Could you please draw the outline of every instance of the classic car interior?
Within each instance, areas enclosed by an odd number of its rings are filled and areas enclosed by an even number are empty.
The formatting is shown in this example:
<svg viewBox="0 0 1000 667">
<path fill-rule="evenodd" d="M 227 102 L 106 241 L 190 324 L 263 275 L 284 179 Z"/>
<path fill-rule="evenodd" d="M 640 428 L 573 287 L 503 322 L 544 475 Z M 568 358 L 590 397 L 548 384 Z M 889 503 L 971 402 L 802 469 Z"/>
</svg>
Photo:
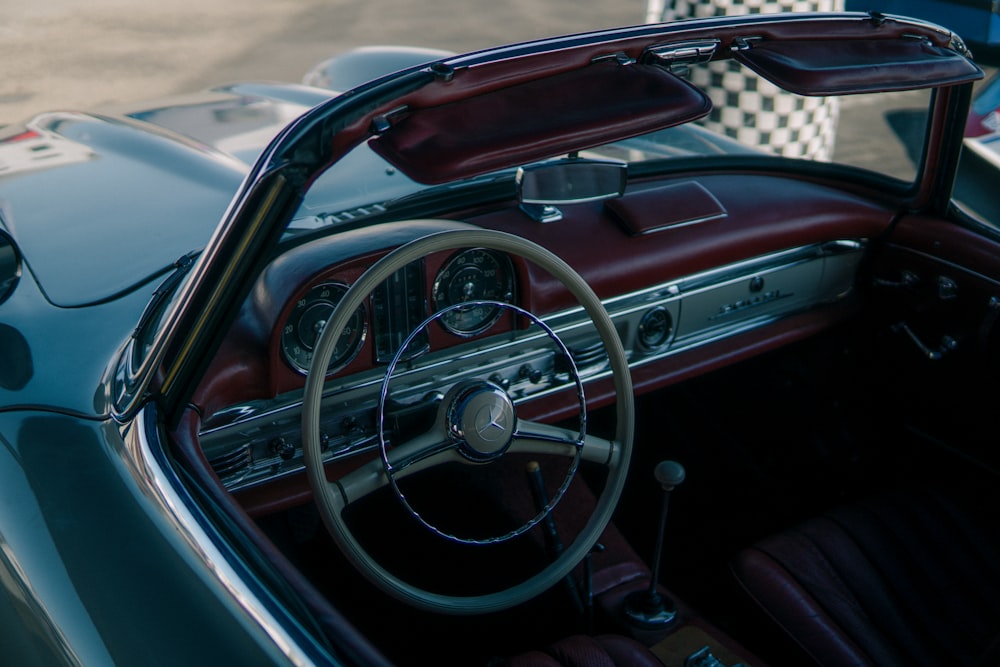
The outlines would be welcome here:
<svg viewBox="0 0 1000 667">
<path fill-rule="evenodd" d="M 679 48 L 648 48 L 641 38 L 568 47 L 562 59 L 519 53 L 492 63 L 443 62 L 432 67 L 436 81 L 342 131 L 343 152 L 383 160 L 388 168 L 429 187 L 392 201 L 325 210 L 309 199 L 251 285 L 172 431 L 173 456 L 259 562 L 262 580 L 283 585 L 320 638 L 354 628 L 394 664 L 568 664 L 579 653 L 639 662 L 648 653 L 665 664 L 975 664 L 997 654 L 1000 573 L 994 378 L 1000 367 L 1000 237 L 946 204 L 962 128 L 945 120 L 962 112 L 980 72 L 946 36 L 920 25 L 852 16 L 811 35 L 804 25 L 762 23 L 756 37 L 729 51 L 738 35 L 723 22 L 672 36 L 683 45 L 707 44 L 716 61 L 730 57 L 794 93 L 812 96 L 919 90 L 927 123 L 909 181 L 850 166 L 734 151 L 688 127 L 713 107 L 707 94 L 678 74 Z M 324 194 L 337 177 L 336 164 L 313 187 Z"/>
</svg>

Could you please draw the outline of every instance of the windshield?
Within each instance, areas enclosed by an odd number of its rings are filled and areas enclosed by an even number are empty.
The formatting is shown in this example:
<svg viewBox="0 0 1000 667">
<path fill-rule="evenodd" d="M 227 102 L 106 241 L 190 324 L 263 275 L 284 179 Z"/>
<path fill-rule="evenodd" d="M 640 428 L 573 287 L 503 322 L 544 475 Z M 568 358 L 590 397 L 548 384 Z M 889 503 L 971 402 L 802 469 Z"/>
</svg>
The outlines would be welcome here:
<svg viewBox="0 0 1000 667">
<path fill-rule="evenodd" d="M 734 61 L 726 61 L 694 70 L 691 80 L 708 92 L 713 102 L 712 112 L 701 124 L 704 128 L 771 155 L 824 162 L 831 162 L 865 169 L 910 183 L 916 175 L 916 167 L 922 153 L 930 95 L 930 90 L 815 97 L 808 97 L 784 91 Z"/>
<path fill-rule="evenodd" d="M 429 68 L 408 70 L 324 102 L 294 121 L 260 157 L 225 223 L 215 233 L 189 282 L 208 305 L 242 299 L 254 271 L 288 248 L 278 238 L 296 237 L 290 245 L 323 235 L 397 220 L 461 219 L 466 211 L 511 201 L 518 196 L 517 170 L 551 160 L 598 157 L 622 161 L 627 169 L 626 189 L 643 179 L 676 173 L 762 171 L 799 179 L 831 180 L 903 201 L 920 196 L 915 183 L 932 184 L 923 174 L 928 118 L 962 102 L 958 95 L 935 95 L 934 90 L 978 81 L 983 72 L 933 30 L 916 40 L 911 32 L 921 27 L 902 23 L 871 37 L 869 19 L 849 16 L 822 19 L 837 22 L 855 39 L 807 39 L 815 25 L 793 17 L 781 22 L 789 34 L 780 39 L 744 38 L 758 22 L 707 24 L 696 46 L 719 58 L 697 66 L 683 59 L 692 49 L 690 41 L 672 42 L 654 28 L 633 29 L 611 39 L 604 32 L 528 44 L 444 60 Z M 205 338 L 231 314 L 223 309 L 202 310 L 200 305 L 160 320 Z M 163 389 L 184 385 L 200 364 L 193 341 L 180 347 Z M 165 357 L 169 340 L 151 346 Z M 138 353 L 135 366 L 146 365 L 148 353 Z M 545 210 L 527 215 L 546 223 Z M 533 204 L 563 204 L 563 198 Z M 203 257 L 218 257 L 217 267 Z"/>
<path fill-rule="evenodd" d="M 580 156 L 624 160 L 632 171 L 670 168 L 670 160 L 743 156 L 770 157 L 846 166 L 866 170 L 872 178 L 887 177 L 903 190 L 914 182 L 922 153 L 931 92 L 927 90 L 821 97 L 807 97 L 783 91 L 731 60 L 693 71 L 690 79 L 709 94 L 714 106 L 706 118 L 583 151 Z M 392 218 L 392 212 L 421 198 L 439 200 L 442 193 L 507 182 L 506 196 L 513 192 L 514 168 L 444 185 L 425 185 L 414 181 L 362 144 L 323 174 L 310 191 L 288 231 L 289 236 L 327 226 L 363 224 L 363 220 Z M 407 206 L 407 215 L 415 213 Z"/>
</svg>

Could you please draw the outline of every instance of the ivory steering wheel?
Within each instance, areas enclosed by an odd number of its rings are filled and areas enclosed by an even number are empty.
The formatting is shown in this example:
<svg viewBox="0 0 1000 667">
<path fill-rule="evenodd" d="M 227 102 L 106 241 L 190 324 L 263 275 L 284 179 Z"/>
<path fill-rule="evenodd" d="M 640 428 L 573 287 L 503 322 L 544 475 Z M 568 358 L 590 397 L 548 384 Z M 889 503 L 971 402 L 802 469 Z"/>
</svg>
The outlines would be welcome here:
<svg viewBox="0 0 1000 667">
<path fill-rule="evenodd" d="M 564 578 L 588 554 L 611 519 L 624 485 L 633 442 L 634 399 L 626 355 L 613 323 L 596 294 L 578 273 L 553 253 L 523 238 L 497 231 L 472 229 L 437 232 L 401 246 L 368 268 L 339 301 L 316 344 L 304 394 L 302 420 L 303 450 L 308 478 L 326 528 L 349 561 L 376 586 L 401 601 L 421 609 L 448 614 L 478 614 L 502 610 L 532 599 Z M 587 313 L 607 352 L 616 394 L 616 432 L 613 441 L 536 422 L 518 420 L 513 401 L 502 388 L 487 381 L 464 382 L 447 388 L 434 425 L 425 433 L 388 447 L 381 421 L 390 379 L 405 345 L 387 369 L 379 397 L 378 426 L 382 456 L 333 482 L 328 480 L 323 464 L 320 430 L 321 406 L 326 370 L 336 344 L 355 311 L 374 289 L 404 266 L 431 253 L 470 247 L 483 248 L 520 256 L 547 271 L 568 289 Z M 361 544 L 346 523 L 342 513 L 349 504 L 385 486 L 391 486 L 408 511 L 432 531 L 447 539 L 457 539 L 432 525 L 410 507 L 395 480 L 419 470 L 454 461 L 480 466 L 515 451 L 563 455 L 576 458 L 557 496 L 530 521 L 517 530 L 494 539 L 472 542 L 484 545 L 522 533 L 542 520 L 556 505 L 581 459 L 605 466 L 608 478 L 592 512 L 577 536 L 550 564 L 521 582 L 495 592 L 465 596 L 436 593 L 408 583 L 382 566 Z M 566 354 L 562 341 L 533 314 L 514 306 L 497 302 L 489 305 L 511 309 L 540 326 Z M 577 386 L 582 425 L 586 425 L 586 408 L 582 384 L 574 368 L 570 374 Z M 426 320 L 421 328 L 444 314 L 443 309 Z"/>
</svg>

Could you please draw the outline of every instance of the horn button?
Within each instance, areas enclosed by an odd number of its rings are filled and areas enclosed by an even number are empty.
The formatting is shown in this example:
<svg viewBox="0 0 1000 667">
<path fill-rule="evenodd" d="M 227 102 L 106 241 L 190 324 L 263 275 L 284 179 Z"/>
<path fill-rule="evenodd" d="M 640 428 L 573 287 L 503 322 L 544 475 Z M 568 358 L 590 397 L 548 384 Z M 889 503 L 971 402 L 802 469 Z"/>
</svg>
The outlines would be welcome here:
<svg viewBox="0 0 1000 667">
<path fill-rule="evenodd" d="M 488 462 L 501 457 L 511 444 L 517 422 L 513 403 L 507 393 L 497 385 L 482 380 L 458 385 L 453 392 L 446 416 L 449 435 L 457 443 L 461 454 L 471 460 L 479 462 Z"/>
</svg>

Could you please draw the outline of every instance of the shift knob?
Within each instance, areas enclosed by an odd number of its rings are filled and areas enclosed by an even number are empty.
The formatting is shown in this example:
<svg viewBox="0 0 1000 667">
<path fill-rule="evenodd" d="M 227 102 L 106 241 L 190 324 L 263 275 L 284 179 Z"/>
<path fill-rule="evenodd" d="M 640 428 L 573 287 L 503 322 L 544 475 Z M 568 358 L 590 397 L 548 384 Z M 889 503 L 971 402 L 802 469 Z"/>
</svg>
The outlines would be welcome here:
<svg viewBox="0 0 1000 667">
<path fill-rule="evenodd" d="M 686 474 L 684 467 L 677 461 L 666 460 L 659 463 L 654 470 L 654 477 L 661 485 L 664 491 L 670 491 L 681 484 L 685 480 Z"/>
</svg>

